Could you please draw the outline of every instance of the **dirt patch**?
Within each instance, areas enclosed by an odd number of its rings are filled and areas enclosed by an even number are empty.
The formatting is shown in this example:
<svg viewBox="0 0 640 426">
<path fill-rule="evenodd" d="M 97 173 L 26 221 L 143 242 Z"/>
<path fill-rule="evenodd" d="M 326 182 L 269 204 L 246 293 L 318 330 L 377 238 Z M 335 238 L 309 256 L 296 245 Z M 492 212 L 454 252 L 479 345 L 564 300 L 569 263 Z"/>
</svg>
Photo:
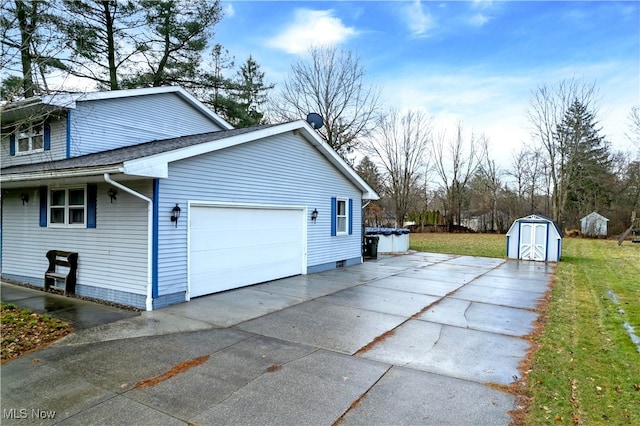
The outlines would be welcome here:
<svg viewBox="0 0 640 426">
<path fill-rule="evenodd" d="M 143 380 L 137 383 L 133 388 L 134 389 L 145 388 L 154 386 L 177 375 L 185 372 L 192 368 L 202 364 L 209 359 L 210 355 L 207 355 L 199 357 L 186 361 L 182 362 L 173 366 L 170 370 L 158 376 L 148 379 Z"/>
<path fill-rule="evenodd" d="M 282 370 L 282 365 L 276 364 L 274 364 L 266 368 L 266 372 L 268 372 L 270 373 Z"/>
<path fill-rule="evenodd" d="M 392 329 L 378 336 L 373 340 L 369 343 L 361 348 L 356 352 L 355 351 L 354 356 L 358 356 L 370 350 L 374 347 L 379 343 L 394 335 L 395 335 L 395 329 Z"/>
</svg>

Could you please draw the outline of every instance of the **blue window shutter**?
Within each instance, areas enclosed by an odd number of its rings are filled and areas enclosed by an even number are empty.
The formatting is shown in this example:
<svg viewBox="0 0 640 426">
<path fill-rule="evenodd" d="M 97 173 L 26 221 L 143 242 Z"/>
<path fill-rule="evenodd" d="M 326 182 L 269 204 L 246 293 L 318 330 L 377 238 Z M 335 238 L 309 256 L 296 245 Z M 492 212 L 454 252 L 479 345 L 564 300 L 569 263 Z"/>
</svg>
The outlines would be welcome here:
<svg viewBox="0 0 640 426">
<path fill-rule="evenodd" d="M 16 139 L 15 134 L 11 134 L 10 137 L 10 156 L 15 156 L 16 152 Z"/>
<path fill-rule="evenodd" d="M 44 135 L 43 134 L 44 142 L 44 150 L 50 150 L 51 130 L 48 120 L 44 123 L 43 131 Z"/>
<path fill-rule="evenodd" d="M 336 236 L 336 223 L 337 205 L 337 201 L 336 197 L 332 197 L 331 200 L 331 236 Z"/>
<path fill-rule="evenodd" d="M 348 234 L 351 235 L 353 234 L 353 199 L 349 199 L 348 202 Z"/>
<path fill-rule="evenodd" d="M 46 186 L 41 186 L 39 191 L 40 197 L 40 216 L 39 227 L 47 227 L 47 206 L 48 190 Z"/>
<path fill-rule="evenodd" d="M 87 228 L 96 228 L 96 219 L 97 189 L 97 185 L 93 184 L 88 184 L 86 194 L 87 192 Z"/>
</svg>

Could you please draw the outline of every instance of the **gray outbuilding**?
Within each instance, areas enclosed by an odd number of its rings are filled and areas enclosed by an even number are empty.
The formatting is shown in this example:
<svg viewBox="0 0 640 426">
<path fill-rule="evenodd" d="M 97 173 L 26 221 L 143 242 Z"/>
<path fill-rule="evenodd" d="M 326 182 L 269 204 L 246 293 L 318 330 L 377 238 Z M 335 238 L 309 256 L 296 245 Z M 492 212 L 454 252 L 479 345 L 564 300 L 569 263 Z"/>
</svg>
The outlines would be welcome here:
<svg viewBox="0 0 640 426">
<path fill-rule="evenodd" d="M 556 221 L 541 215 L 531 215 L 515 220 L 507 233 L 507 258 L 538 261 L 559 261 L 561 257 L 563 234 Z"/>
<path fill-rule="evenodd" d="M 594 237 L 606 237 L 607 233 L 608 223 L 609 219 L 605 217 L 594 211 L 582 218 L 580 222 L 581 224 L 581 230 L 582 234 L 587 236 Z"/>
</svg>

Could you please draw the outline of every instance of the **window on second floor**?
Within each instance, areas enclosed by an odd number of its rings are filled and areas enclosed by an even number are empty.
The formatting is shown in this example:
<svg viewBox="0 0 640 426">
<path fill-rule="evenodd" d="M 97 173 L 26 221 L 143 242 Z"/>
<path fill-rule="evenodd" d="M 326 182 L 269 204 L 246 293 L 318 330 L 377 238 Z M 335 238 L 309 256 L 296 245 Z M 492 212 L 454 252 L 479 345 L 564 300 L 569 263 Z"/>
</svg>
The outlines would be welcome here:
<svg viewBox="0 0 640 426">
<path fill-rule="evenodd" d="M 30 125 L 21 127 L 16 134 L 16 153 L 20 154 L 43 151 L 44 147 L 44 126 L 41 122 L 40 124 Z"/>
<path fill-rule="evenodd" d="M 50 150 L 51 131 L 48 119 L 37 123 L 22 125 L 14 130 L 10 135 L 10 156 L 21 155 L 25 155 Z"/>
</svg>

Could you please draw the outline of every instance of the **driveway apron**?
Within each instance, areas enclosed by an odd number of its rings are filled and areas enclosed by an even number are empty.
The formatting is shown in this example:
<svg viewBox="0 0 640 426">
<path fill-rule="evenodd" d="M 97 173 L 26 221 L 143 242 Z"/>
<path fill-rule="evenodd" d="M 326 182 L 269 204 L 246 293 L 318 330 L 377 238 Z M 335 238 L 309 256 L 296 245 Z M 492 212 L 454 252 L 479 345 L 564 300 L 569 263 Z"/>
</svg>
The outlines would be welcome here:
<svg viewBox="0 0 640 426">
<path fill-rule="evenodd" d="M 53 346 L 2 366 L 2 424 L 51 424 L 74 425 L 101 424 L 249 424 L 298 425 L 445 424 L 509 424 L 509 411 L 515 409 L 514 397 L 497 389 L 519 379 L 518 367 L 529 346 L 525 337 L 533 331 L 536 305 L 548 288 L 555 266 L 544 263 L 413 252 L 405 255 L 387 256 L 352 267 L 279 280 L 209 296 L 74 333 Z"/>
</svg>

